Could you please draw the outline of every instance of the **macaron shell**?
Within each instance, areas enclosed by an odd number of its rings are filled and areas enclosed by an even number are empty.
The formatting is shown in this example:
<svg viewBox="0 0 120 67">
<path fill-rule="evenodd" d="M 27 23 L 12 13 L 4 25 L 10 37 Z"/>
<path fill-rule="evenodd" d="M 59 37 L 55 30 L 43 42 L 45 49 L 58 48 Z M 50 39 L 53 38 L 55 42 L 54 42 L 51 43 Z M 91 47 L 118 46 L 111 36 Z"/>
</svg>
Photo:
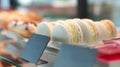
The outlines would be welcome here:
<svg viewBox="0 0 120 67">
<path fill-rule="evenodd" d="M 117 30 L 115 24 L 114 24 L 111 22 L 108 23 L 112 23 L 111 24 L 113 31 L 113 38 L 115 38 L 117 34 Z"/>
<path fill-rule="evenodd" d="M 77 24 L 79 23 L 76 23 L 77 31 L 77 38 L 78 36 L 77 40 L 78 38 L 78 43 L 83 43 L 83 33 L 81 27 Z"/>
<path fill-rule="evenodd" d="M 83 43 L 83 32 L 81 26 L 79 26 L 79 24 L 77 20 L 78 19 L 73 19 L 73 22 L 75 22 L 78 32 L 78 38 L 79 36 L 78 40 L 79 38 L 79 43 Z M 79 18 L 78 20 L 80 20 Z"/>
<path fill-rule="evenodd" d="M 79 44 L 80 43 L 80 39 L 78 38 L 80 38 L 79 34 L 78 27 L 76 23 L 77 22 L 75 22 L 72 20 L 66 20 L 66 21 L 71 28 L 71 32 L 73 37 L 72 40 L 73 44 Z"/>
<path fill-rule="evenodd" d="M 112 28 L 110 24 L 108 22 L 104 21 L 100 21 L 105 27 L 108 32 L 109 39 L 110 38 L 112 37 Z"/>
<path fill-rule="evenodd" d="M 98 41 L 102 41 L 103 38 L 104 40 L 104 34 L 102 29 L 101 31 L 101 27 L 98 23 L 97 25 L 98 22 L 95 22 L 94 24 L 96 28 L 97 34 L 97 39 Z"/>
<path fill-rule="evenodd" d="M 96 25 L 95 22 L 91 21 L 91 25 L 92 24 L 94 28 L 94 33 L 95 31 L 93 38 L 96 40 L 93 42 L 96 42 L 100 40 L 100 37 L 99 30 Z"/>
<path fill-rule="evenodd" d="M 91 36 L 90 42 L 92 43 L 96 42 L 97 39 L 96 30 L 92 22 L 94 22 L 92 20 L 88 19 L 82 19 L 82 20 L 87 26 L 90 30 Z"/>
<path fill-rule="evenodd" d="M 53 41 L 58 41 L 66 43 L 70 43 L 70 38 L 71 40 L 70 36 L 71 37 L 69 34 L 69 33 L 65 27 L 63 26 L 65 25 L 56 25 L 53 30 L 52 35 Z"/>
<path fill-rule="evenodd" d="M 72 23 L 72 27 L 73 25 L 72 30 L 74 31 L 72 31 L 74 38 L 75 39 L 73 39 L 75 44 L 79 44 L 80 41 L 79 38 L 80 37 L 78 31 L 79 33 L 76 23 Z"/>
<path fill-rule="evenodd" d="M 74 45 L 76 42 L 76 31 L 75 27 L 72 22 L 72 19 L 68 19 L 70 20 L 65 20 L 66 24 L 67 23 L 70 28 L 71 32 L 70 32 L 72 36 L 72 40 L 71 40 Z"/>
<path fill-rule="evenodd" d="M 89 27 L 87 27 L 87 26 L 84 22 L 79 19 L 75 19 L 81 28 L 83 32 L 83 39 L 84 43 L 90 43 L 91 37 L 92 37 L 92 33 L 90 31 Z"/>
<path fill-rule="evenodd" d="M 108 39 L 109 35 L 108 37 L 108 32 L 103 24 L 99 22 L 96 22 L 96 23 L 101 31 L 100 35 L 101 34 L 102 35 L 102 39 Z"/>
<path fill-rule="evenodd" d="M 62 20 L 60 20 L 55 23 L 59 23 L 56 25 L 60 25 L 64 26 L 69 33 L 69 36 L 71 36 L 71 41 L 72 41 L 73 37 L 71 29 L 71 26 L 66 22 Z M 72 42 L 71 42 L 71 43 L 72 43 Z"/>
<path fill-rule="evenodd" d="M 52 36 L 49 34 L 51 34 L 50 27 L 49 29 L 48 23 L 40 23 L 37 28 L 36 33 L 39 34 L 48 36 Z"/>
<path fill-rule="evenodd" d="M 110 25 L 111 27 L 111 31 L 112 35 L 111 38 L 115 38 L 117 33 L 117 31 L 115 25 L 112 21 L 106 19 L 104 20 L 100 21 Z"/>
</svg>

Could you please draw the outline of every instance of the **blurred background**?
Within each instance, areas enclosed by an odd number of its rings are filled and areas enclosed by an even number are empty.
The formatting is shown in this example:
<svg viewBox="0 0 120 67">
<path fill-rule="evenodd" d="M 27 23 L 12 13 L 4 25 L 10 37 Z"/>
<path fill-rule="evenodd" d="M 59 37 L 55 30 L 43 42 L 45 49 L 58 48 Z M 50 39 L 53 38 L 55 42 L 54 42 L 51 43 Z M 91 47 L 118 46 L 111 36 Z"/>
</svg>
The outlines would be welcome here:
<svg viewBox="0 0 120 67">
<path fill-rule="evenodd" d="M 21 29 L 26 31 L 30 31 L 28 34 L 30 35 L 35 31 L 33 30 L 31 34 L 31 31 L 32 29 L 37 27 L 36 22 L 44 21 L 51 21 L 62 20 L 72 18 L 89 18 L 95 21 L 101 20 L 104 19 L 109 19 L 113 21 L 116 26 L 120 31 L 120 0 L 0 0 L 0 27 L 2 26 L 3 22 L 5 22 L 6 24 L 4 25 L 6 26 L 3 25 L 5 28 L 8 24 L 9 25 L 9 21 L 11 23 L 18 22 L 19 20 L 26 23 L 23 24 L 27 25 L 26 22 L 32 24 L 30 30 L 28 28 L 28 26 L 24 26 L 26 27 L 24 28 L 22 28 L 23 26 L 22 23 L 20 28 L 19 26 L 18 30 L 21 30 Z M 22 34 L 14 31 L 10 32 L 12 31 L 9 29 L 6 34 L 6 29 L 4 30 L 0 28 L 0 51 L 0 56 L 6 56 L 6 53 L 8 58 L 10 56 L 8 55 L 18 56 L 14 58 L 16 62 L 19 61 L 18 53 L 20 53 L 20 50 L 19 52 L 18 47 L 21 51 L 22 49 L 25 45 L 28 39 L 27 37 L 22 36 L 22 37 L 17 35 L 17 34 L 21 35 Z M 11 10 L 19 11 L 24 13 L 24 12 L 28 14 L 21 14 L 13 11 L 13 13 Z M 17 27 L 16 24 L 18 23 L 15 23 L 13 26 L 14 29 L 14 26 Z M 50 58 L 52 61 L 53 63 L 53 58 Z M 4 67 L 8 67 L 9 66 L 2 66 Z M 8 15 L 13 15 L 11 16 L 6 16 Z M 12 54 L 14 53 L 17 54 L 17 55 Z M 12 12 L 7 12 L 7 11 L 11 11 Z M 13 20 L 8 19 L 10 18 Z M 38 14 L 39 16 L 39 17 L 37 16 Z M 12 16 L 14 18 L 11 18 Z M 5 35 L 3 36 L 4 33 Z M 5 9 L 5 13 L 4 11 Z M 34 14 L 35 12 L 35 16 Z M 2 21 L 4 20 L 6 21 Z M 7 48 L 7 52 L 6 50 Z M 0 64 L 1 65 L 1 61 Z M 30 64 L 26 64 L 28 65 Z M 27 66 L 29 67 L 31 66 Z M 13 21 L 15 22 L 12 22 Z M 5 33 L 4 32 L 5 30 Z M 119 35 L 120 37 L 120 34 Z M 13 47 L 14 46 L 16 47 Z M 1 49 L 2 48 L 4 49 Z M 4 54 L 1 54 L 2 53 Z"/>
<path fill-rule="evenodd" d="M 120 22 L 119 24 L 120 18 L 120 11 L 119 13 L 120 9 L 120 0 L 114 0 L 116 1 L 112 0 L 0 0 L 0 9 L 3 10 L 8 10 L 13 9 L 21 11 L 32 11 L 36 12 L 45 18 L 45 19 L 50 20 L 64 19 L 77 17 L 82 18 L 90 18 L 94 20 L 106 19 L 110 19 L 114 21 L 114 23 L 118 26 L 120 26 Z"/>
</svg>

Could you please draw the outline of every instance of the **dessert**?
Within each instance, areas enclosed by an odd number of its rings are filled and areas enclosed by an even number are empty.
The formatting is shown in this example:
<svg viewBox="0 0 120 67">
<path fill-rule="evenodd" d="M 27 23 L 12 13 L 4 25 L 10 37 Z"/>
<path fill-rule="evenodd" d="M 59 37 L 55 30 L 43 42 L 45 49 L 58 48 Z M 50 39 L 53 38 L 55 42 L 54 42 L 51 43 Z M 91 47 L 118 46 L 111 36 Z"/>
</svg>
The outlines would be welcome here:
<svg viewBox="0 0 120 67">
<path fill-rule="evenodd" d="M 60 24 L 60 25 L 55 26 L 54 30 L 53 28 L 52 36 L 54 41 L 58 41 L 66 43 L 71 43 L 71 41 L 72 37 L 70 32 L 69 29 L 66 28 L 65 25 Z"/>
<path fill-rule="evenodd" d="M 101 43 L 103 41 L 101 40 L 115 38 L 116 36 L 116 30 L 115 25 L 111 22 L 113 21 L 108 20 L 94 21 L 90 19 L 83 19 L 75 18 L 75 19 L 59 20 L 55 22 L 46 23 L 42 23 L 38 26 L 37 31 L 37 33 L 48 36 L 50 36 L 54 43 L 55 42 L 61 42 L 65 43 L 81 45 L 82 44 L 96 44 L 97 42 Z"/>
<path fill-rule="evenodd" d="M 51 45 L 52 43 L 52 33 L 53 29 L 56 24 L 57 23 L 52 22 L 46 23 L 48 22 L 45 22 L 41 23 L 37 26 L 36 33 L 39 34 L 47 36 L 49 36 L 51 39 L 48 45 Z"/>
<path fill-rule="evenodd" d="M 76 21 L 79 25 L 81 28 L 83 32 L 83 39 L 84 43 L 86 43 L 90 42 L 91 37 L 92 33 L 91 35 L 89 27 L 84 23 L 86 22 L 84 22 L 80 19 L 75 19 L 73 20 L 77 20 Z"/>
<path fill-rule="evenodd" d="M 99 29 L 98 32 L 99 30 L 100 38 L 101 40 L 108 39 L 109 38 L 107 29 L 106 28 L 103 24 L 97 21 L 95 24 L 96 24 Z"/>
<path fill-rule="evenodd" d="M 100 22 L 105 26 L 108 32 L 108 37 L 111 38 L 115 38 L 116 36 L 116 30 L 115 26 L 112 21 L 108 20 L 101 20 Z"/>
<path fill-rule="evenodd" d="M 5 30 L 7 30 L 22 36 L 26 38 L 30 37 L 31 35 L 32 34 L 36 32 L 36 28 L 38 24 L 42 21 L 42 18 L 35 13 L 33 12 L 23 13 L 16 11 L 4 11 L 3 10 L 4 14 L 2 14 L 4 16 L 1 16 L 1 14 L 0 12 L 0 17 L 4 18 L 2 19 L 0 19 L 3 23 L 2 22 L 1 27 Z"/>
<path fill-rule="evenodd" d="M 31 22 L 17 21 L 12 21 L 8 26 L 8 30 L 15 33 L 20 35 L 26 38 L 27 38 L 33 33 L 35 33 L 36 29 L 36 25 L 35 24 Z"/>
<path fill-rule="evenodd" d="M 71 27 L 71 33 L 73 37 L 72 40 L 73 45 L 74 44 L 78 44 L 83 42 L 83 38 L 82 40 L 83 36 L 83 34 L 81 28 L 82 27 L 78 27 L 80 26 L 75 22 L 77 21 L 71 19 L 69 20 L 64 21 L 68 23 L 67 24 Z"/>
<path fill-rule="evenodd" d="M 64 21 L 62 21 L 60 22 L 59 20 L 59 25 L 56 25 L 54 29 L 53 30 L 52 36 L 54 40 L 55 40 L 67 43 L 71 43 L 76 44 L 83 43 L 83 34 L 81 28 L 82 27 L 78 27 L 80 26 L 75 22 L 77 21 L 71 19 Z M 63 31 L 65 32 L 62 32 Z M 58 37 L 58 35 L 59 35 L 59 36 Z"/>
<path fill-rule="evenodd" d="M 37 26 L 37 28 L 36 33 L 39 34 L 49 36 L 51 36 L 53 28 L 54 28 L 55 24 L 56 23 L 50 22 L 51 23 L 44 22 L 40 24 Z"/>
</svg>

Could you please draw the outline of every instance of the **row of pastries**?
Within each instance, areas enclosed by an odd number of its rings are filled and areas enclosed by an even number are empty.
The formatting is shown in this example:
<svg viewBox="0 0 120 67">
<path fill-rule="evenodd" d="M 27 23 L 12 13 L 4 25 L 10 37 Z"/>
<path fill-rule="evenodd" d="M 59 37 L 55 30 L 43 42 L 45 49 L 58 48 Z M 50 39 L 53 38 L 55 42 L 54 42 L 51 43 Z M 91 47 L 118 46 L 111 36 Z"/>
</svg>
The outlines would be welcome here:
<svg viewBox="0 0 120 67">
<path fill-rule="evenodd" d="M 103 40 L 107 39 L 111 39 L 116 38 L 116 32 L 117 34 L 116 28 L 114 24 L 111 20 L 106 19 L 98 21 L 94 21 L 90 19 L 85 19 L 73 18 L 75 19 L 59 20 L 54 22 L 46 23 L 45 22 L 40 24 L 37 26 L 37 30 L 36 33 L 48 36 L 50 36 L 53 41 L 56 41 L 73 44 L 89 44 L 96 43 Z"/>
<path fill-rule="evenodd" d="M 98 21 L 94 21 L 90 19 L 83 19 L 75 18 L 73 19 L 59 20 L 52 22 L 42 22 L 42 17 L 37 14 L 33 12 L 22 13 L 17 11 L 0 11 L 0 25 L 4 30 L 8 30 L 24 37 L 24 38 L 28 38 L 34 33 L 40 34 L 44 35 L 49 36 L 52 38 L 50 39 L 61 41 L 61 42 L 77 44 L 84 43 L 89 43 L 96 42 L 100 40 L 107 39 L 111 39 L 116 37 L 116 32 L 117 34 L 116 28 L 113 22 L 112 21 L 107 19 Z"/>
<path fill-rule="evenodd" d="M 59 20 L 52 22 L 42 22 L 42 20 L 43 18 L 37 14 L 33 12 L 23 13 L 16 11 L 0 11 L 0 27 L 4 29 L 5 30 L 7 30 L 17 34 L 25 38 L 29 38 L 33 33 L 39 34 L 51 37 L 51 43 L 49 44 L 52 44 L 52 41 L 58 41 L 66 43 L 75 44 L 80 45 L 78 44 L 89 43 L 94 43 L 98 41 L 100 41 L 106 39 L 111 39 L 116 38 L 116 32 L 117 34 L 116 28 L 114 24 L 111 20 L 106 19 L 98 21 L 94 21 L 90 19 L 83 19 L 75 18 L 73 19 Z M 13 60 L 19 64 L 21 64 L 22 63 L 18 57 L 14 58 L 10 53 L 7 53 L 3 52 L 1 48 L 5 48 L 6 50 L 6 46 L 4 45 L 0 46 L 0 56 L 4 56 L 9 58 L 9 59 Z M 11 67 L 11 65 L 5 63 L 0 61 L 0 67 L 6 67 L 10 66 Z"/>
</svg>

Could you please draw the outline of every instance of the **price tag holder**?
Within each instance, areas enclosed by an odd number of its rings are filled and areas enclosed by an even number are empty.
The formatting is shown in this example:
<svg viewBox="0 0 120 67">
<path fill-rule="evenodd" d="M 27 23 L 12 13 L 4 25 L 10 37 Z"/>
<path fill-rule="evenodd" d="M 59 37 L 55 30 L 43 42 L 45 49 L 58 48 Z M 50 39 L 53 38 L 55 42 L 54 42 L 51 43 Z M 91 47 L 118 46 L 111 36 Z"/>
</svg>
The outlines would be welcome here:
<svg viewBox="0 0 120 67">
<path fill-rule="evenodd" d="M 40 59 L 44 51 L 47 46 L 48 42 L 50 41 L 50 37 L 38 34 L 33 34 L 29 39 L 26 45 L 21 53 L 21 56 L 20 56 L 23 60 L 34 63 L 35 64 L 39 64 Z M 45 62 L 47 61 L 41 60 Z"/>
<path fill-rule="evenodd" d="M 54 65 L 54 67 L 94 67 L 94 66 L 96 62 L 97 53 L 98 53 L 96 49 L 93 49 L 80 46 L 69 45 L 67 44 L 63 44 L 60 49 L 60 50 L 58 54 L 58 56 Z"/>
</svg>

